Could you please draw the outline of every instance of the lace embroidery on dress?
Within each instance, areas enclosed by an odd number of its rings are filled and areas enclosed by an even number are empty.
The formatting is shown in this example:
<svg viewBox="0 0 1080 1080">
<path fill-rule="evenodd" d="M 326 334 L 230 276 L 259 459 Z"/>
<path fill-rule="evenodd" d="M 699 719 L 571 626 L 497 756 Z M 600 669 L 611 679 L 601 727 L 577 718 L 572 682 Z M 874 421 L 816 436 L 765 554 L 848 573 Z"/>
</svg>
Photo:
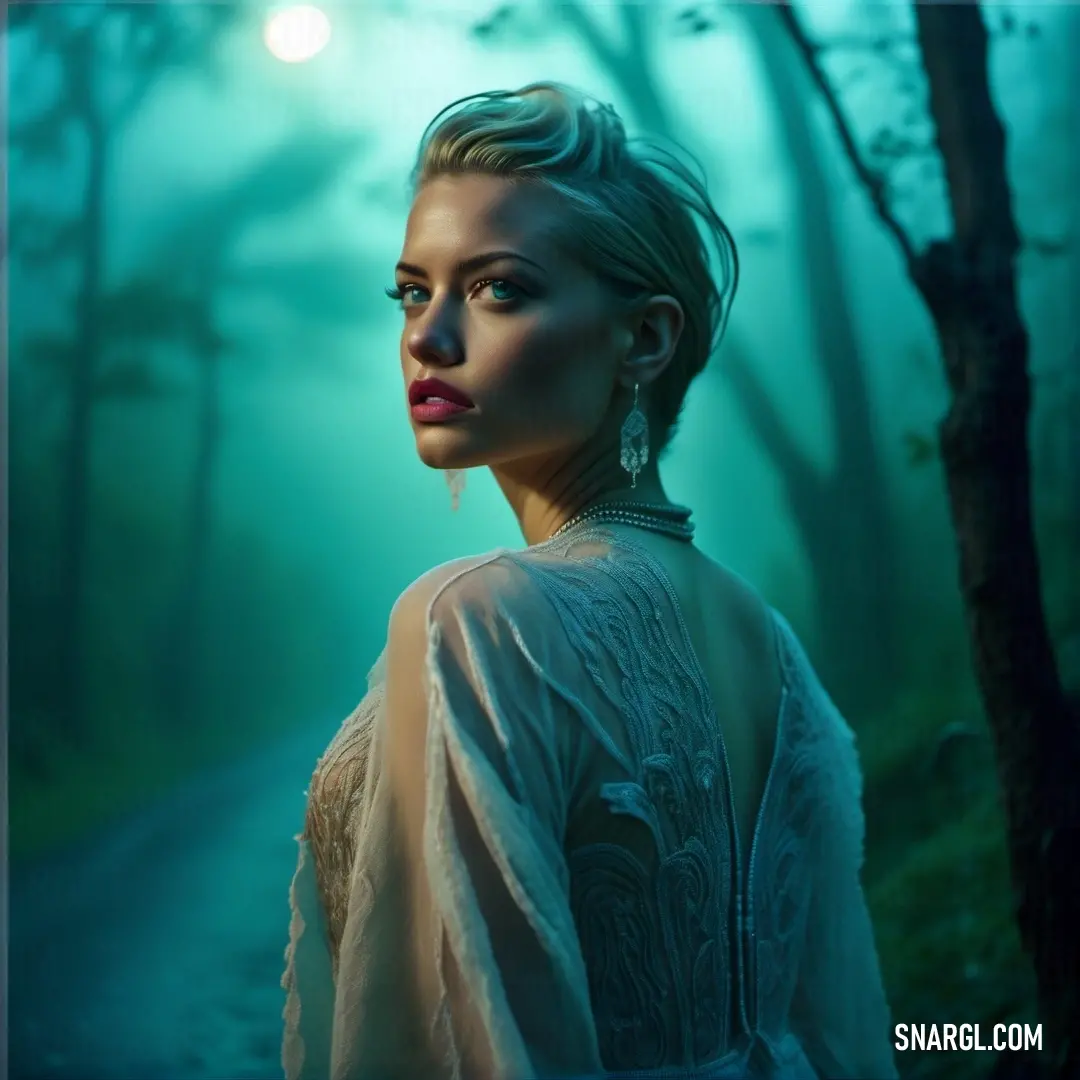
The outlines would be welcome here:
<svg viewBox="0 0 1080 1080">
<path fill-rule="evenodd" d="M 281 982 L 282 989 L 286 990 L 286 1001 L 283 1012 L 285 1035 L 282 1047 L 282 1065 L 287 1076 L 298 1076 L 304 1067 L 304 1043 L 300 1033 L 301 1013 L 301 999 L 297 982 L 296 965 L 296 947 L 308 927 L 301 913 L 298 891 L 305 869 L 305 853 L 302 836 L 297 836 L 297 841 L 300 846 L 298 867 L 290 888 L 289 900 L 291 913 L 289 929 L 289 943 L 285 951 L 286 966 Z"/>
<path fill-rule="evenodd" d="M 647 551 L 623 539 L 599 556 L 570 555 L 574 547 L 611 540 L 607 531 L 573 536 L 559 547 L 569 562 L 556 573 L 536 574 L 600 691 L 623 716 L 632 753 L 629 782 L 605 785 L 600 794 L 612 813 L 632 815 L 646 824 L 657 848 L 658 866 L 649 872 L 625 846 L 603 843 L 583 846 L 570 853 L 574 915 L 587 964 L 603 1060 L 607 1069 L 661 1068 L 678 1059 L 688 1066 L 718 1060 L 736 1044 L 775 1046 L 784 1040 L 810 905 L 810 872 L 827 804 L 861 805 L 847 778 L 860 776 L 852 735 L 814 679 L 798 641 L 783 617 L 774 612 L 783 681 L 773 755 L 753 830 L 744 889 L 730 774 L 722 730 L 666 572 Z M 606 684 L 600 658 L 613 656 L 618 664 L 620 687 Z M 609 574 L 616 589 L 596 589 L 596 573 Z M 672 611 L 679 633 L 671 635 L 664 611 Z M 664 1002 L 675 1001 L 675 1018 L 665 1014 Z M 836 763 L 837 734 L 846 754 Z M 823 709 L 834 723 L 820 724 Z M 730 1030 L 733 1016 L 742 1030 Z"/>
<path fill-rule="evenodd" d="M 732 1044 L 731 1016 L 740 1005 L 738 927 L 739 857 L 727 755 L 704 675 L 691 650 L 676 597 L 645 551 L 622 540 L 617 547 L 598 557 L 573 556 L 558 572 L 535 574 L 601 693 L 622 717 L 631 754 L 622 764 L 630 779 L 604 784 L 599 793 L 611 813 L 632 816 L 646 825 L 655 847 L 656 866 L 647 868 L 633 852 L 616 843 L 589 843 L 570 852 L 572 906 L 586 962 L 603 1061 L 608 1070 L 702 1064 L 722 1056 Z M 609 537 L 599 532 L 579 534 L 561 550 Z M 604 661 L 614 658 L 619 685 L 604 676 Z M 597 588 L 597 575 L 609 577 L 613 588 Z"/>
<path fill-rule="evenodd" d="M 369 676 L 369 690 L 357 709 L 346 719 L 316 766 L 310 785 L 304 834 L 310 846 L 326 922 L 334 975 L 337 971 L 338 952 L 348 912 L 351 878 L 365 792 L 365 783 L 375 719 L 384 701 L 384 657 L 380 656 Z"/>
</svg>

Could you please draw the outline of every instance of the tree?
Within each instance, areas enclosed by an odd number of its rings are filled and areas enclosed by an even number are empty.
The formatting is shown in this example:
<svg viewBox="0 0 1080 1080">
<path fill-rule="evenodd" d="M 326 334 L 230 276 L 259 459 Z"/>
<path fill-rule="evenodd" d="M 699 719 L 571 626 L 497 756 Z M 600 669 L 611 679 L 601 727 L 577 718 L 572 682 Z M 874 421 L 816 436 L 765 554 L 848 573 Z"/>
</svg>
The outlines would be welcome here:
<svg viewBox="0 0 1080 1080">
<path fill-rule="evenodd" d="M 37 340 L 36 354 L 49 356 L 65 383 L 68 409 L 65 427 L 62 491 L 61 560 L 56 600 L 55 689 L 57 721 L 69 736 L 79 740 L 84 730 L 83 646 L 86 561 L 91 515 L 90 487 L 94 405 L 108 389 L 101 382 L 105 345 L 100 315 L 108 245 L 106 218 L 109 172 L 114 144 L 163 74 L 178 67 L 210 69 L 211 46 L 239 10 L 233 5 L 194 5 L 163 3 L 111 7 L 92 5 L 72 8 L 54 4 L 21 4 L 8 9 L 9 32 L 35 34 L 38 58 L 53 57 L 61 74 L 60 86 L 51 99 L 30 117 L 13 117 L 9 134 L 12 151 L 26 163 L 65 163 L 75 176 L 80 173 L 65 156 L 66 141 L 73 132 L 81 142 L 83 165 L 78 206 L 73 216 L 65 218 L 48 209 L 26 205 L 12 207 L 12 252 L 25 263 L 43 265 L 75 262 L 77 283 L 71 332 Z M 37 65 L 29 65 L 18 77 L 28 85 Z M 33 97 L 24 89 L 14 100 Z"/>
<path fill-rule="evenodd" d="M 357 135 L 328 129 L 301 108 L 294 131 L 225 188 L 177 211 L 174 228 L 150 246 L 140 269 L 119 284 L 102 280 L 106 241 L 124 228 L 122 209 L 107 206 L 104 188 L 108 148 L 144 99 L 165 63 L 206 61 L 214 35 L 226 27 L 225 8 L 214 9 L 209 22 L 189 24 L 186 16 L 167 6 L 141 9 L 111 22 L 99 10 L 80 22 L 80 15 L 20 10 L 17 25 L 37 33 L 38 52 L 53 51 L 66 62 L 73 55 L 86 69 L 83 82 L 101 79 L 100 67 L 109 48 L 120 58 L 128 84 L 125 101 L 97 100 L 101 121 L 89 142 L 101 158 L 78 219 L 64 222 L 53 207 L 20 206 L 15 212 L 16 249 L 25 267 L 54 271 L 64 260 L 77 259 L 81 269 L 81 300 L 70 332 L 38 334 L 20 344 L 26 359 L 62 379 L 72 403 L 65 441 L 67 447 L 60 554 L 64 566 L 52 633 L 60 636 L 55 687 L 63 697 L 56 710 L 64 728 L 77 737 L 82 731 L 81 651 L 86 539 L 90 526 L 89 463 L 93 455 L 93 407 L 105 401 L 133 406 L 183 394 L 184 382 L 157 360 L 165 348 L 176 347 L 195 369 L 197 437 L 191 484 L 182 526 L 181 564 L 156 663 L 162 712 L 175 728 L 188 719 L 198 678 L 199 614 L 213 533 L 213 493 L 223 434 L 220 369 L 225 358 L 243 355 L 246 342 L 225 339 L 219 326 L 221 306 L 240 292 L 253 293 L 315 327 L 352 322 L 364 314 L 355 283 L 372 275 L 371 263 L 344 246 L 302 257 L 281 256 L 255 266 L 238 263 L 234 249 L 251 226 L 294 212 L 323 193 L 355 157 L 364 140 Z M 64 92 L 49 107 L 17 127 L 16 145 L 33 159 L 56 159 L 73 106 Z M 86 247 L 87 222 L 93 222 L 94 243 Z"/>
<path fill-rule="evenodd" d="M 254 265 L 238 260 L 236 247 L 252 226 L 295 213 L 324 193 L 354 159 L 364 140 L 356 135 L 311 126 L 298 129 L 260 157 L 227 186 L 177 214 L 173 226 L 158 238 L 144 258 L 144 268 L 105 297 L 110 336 L 139 355 L 133 366 L 143 373 L 140 381 L 156 381 L 151 358 L 156 347 L 178 344 L 195 365 L 197 438 L 181 546 L 181 564 L 157 664 L 162 711 L 175 728 L 190 722 L 199 671 L 200 612 L 213 534 L 213 494 L 224 433 L 221 374 L 222 362 L 262 347 L 263 343 L 226 339 L 220 328 L 220 311 L 229 301 L 253 292 L 313 328 L 354 323 L 364 310 L 357 296 L 356 282 L 373 277 L 373 265 L 353 249 L 336 245 L 305 256 L 281 255 Z M 325 367 L 305 355 L 306 369 Z M 293 379 L 300 374 L 299 366 L 288 374 Z"/>
<path fill-rule="evenodd" d="M 838 235 L 837 213 L 807 104 L 810 99 L 802 85 L 775 5 L 740 4 L 734 9 L 752 37 L 778 117 L 782 142 L 797 177 L 795 225 L 802 282 L 806 282 L 813 359 L 823 380 L 832 427 L 835 463 L 828 471 L 815 466 L 784 432 L 780 419 L 766 420 L 768 404 L 746 365 L 731 364 L 727 377 L 747 413 L 760 416 L 755 426 L 759 438 L 773 430 L 767 449 L 781 471 L 817 585 L 821 664 L 826 679 L 853 690 L 853 708 L 877 706 L 896 683 L 896 646 L 897 586 L 901 571 L 891 513 L 890 487 L 875 423 L 866 366 L 852 317 Z"/>
<path fill-rule="evenodd" d="M 1062 690 L 1044 614 L 1033 525 L 1028 433 L 1031 391 L 1028 367 L 1029 336 L 1018 306 L 1016 259 L 1021 246 L 1007 173 L 1005 133 L 991 94 L 988 70 L 988 31 L 978 4 L 913 4 L 917 43 L 928 87 L 928 103 L 944 168 L 954 231 L 918 251 L 891 209 L 885 176 L 866 166 L 839 102 L 819 62 L 820 48 L 809 40 L 791 6 L 777 9 L 828 107 L 846 154 L 878 217 L 898 245 L 911 280 L 933 320 L 950 393 L 949 409 L 939 427 L 939 444 L 958 549 L 960 583 L 978 684 L 993 736 L 1007 820 L 1007 836 L 1020 937 L 1035 966 L 1040 1012 L 1051 1043 L 1051 1073 L 1062 1078 L 1080 1076 L 1080 926 L 1075 918 L 1080 879 L 1080 717 Z"/>
</svg>

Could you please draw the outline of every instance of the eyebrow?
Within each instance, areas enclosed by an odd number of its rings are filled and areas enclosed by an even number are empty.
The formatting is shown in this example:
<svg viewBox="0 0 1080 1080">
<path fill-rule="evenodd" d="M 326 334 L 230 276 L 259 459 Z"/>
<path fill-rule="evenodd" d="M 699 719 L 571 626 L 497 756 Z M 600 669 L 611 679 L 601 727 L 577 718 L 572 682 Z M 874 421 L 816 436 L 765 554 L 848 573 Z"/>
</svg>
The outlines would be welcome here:
<svg viewBox="0 0 1080 1080">
<path fill-rule="evenodd" d="M 527 263 L 541 270 L 545 269 L 539 264 L 513 251 L 507 250 L 497 250 L 476 255 L 463 260 L 456 265 L 456 269 L 459 274 L 465 274 L 479 269 L 494 262 L 505 259 L 512 259 Z M 397 271 L 414 275 L 420 277 L 427 277 L 426 272 L 420 267 L 404 261 L 399 261 L 396 267 Z"/>
</svg>

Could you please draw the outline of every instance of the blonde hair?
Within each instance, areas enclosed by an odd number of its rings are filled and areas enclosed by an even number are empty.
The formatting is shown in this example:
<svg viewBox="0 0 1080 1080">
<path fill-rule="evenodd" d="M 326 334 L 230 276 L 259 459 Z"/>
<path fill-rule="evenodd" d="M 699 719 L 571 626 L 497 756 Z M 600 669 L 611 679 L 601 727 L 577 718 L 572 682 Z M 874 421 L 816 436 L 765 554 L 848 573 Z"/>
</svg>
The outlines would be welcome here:
<svg viewBox="0 0 1080 1080">
<path fill-rule="evenodd" d="M 461 98 L 440 111 L 424 132 L 412 178 L 413 191 L 438 176 L 477 173 L 546 185 L 564 197 L 570 216 L 564 241 L 577 259 L 607 282 L 624 302 L 633 306 L 656 294 L 668 294 L 680 301 L 686 320 L 672 363 L 649 389 L 649 410 L 654 428 L 654 444 L 661 448 L 670 440 L 691 382 L 702 370 L 721 339 L 738 280 L 738 255 L 733 237 L 711 203 L 703 176 L 698 176 L 672 152 L 647 139 L 629 139 L 615 109 L 575 89 L 556 82 L 536 82 L 515 91 L 492 91 Z M 716 277 L 711 269 L 706 234 L 717 253 Z"/>
</svg>

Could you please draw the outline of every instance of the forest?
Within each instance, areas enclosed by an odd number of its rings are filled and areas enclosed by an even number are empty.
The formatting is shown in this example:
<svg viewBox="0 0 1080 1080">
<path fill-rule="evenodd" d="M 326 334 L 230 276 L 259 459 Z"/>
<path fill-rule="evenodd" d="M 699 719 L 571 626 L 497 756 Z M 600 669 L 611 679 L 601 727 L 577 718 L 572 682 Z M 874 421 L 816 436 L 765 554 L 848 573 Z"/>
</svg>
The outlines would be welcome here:
<svg viewBox="0 0 1080 1080">
<path fill-rule="evenodd" d="M 798 630 L 831 693 L 856 730 L 865 775 L 866 883 L 895 1021 L 1043 1023 L 1045 1076 L 1080 1076 L 1080 328 L 1080 66 L 1080 6 L 1063 4 L 636 3 L 631 0 L 397 0 L 273 11 L 253 3 L 17 3 L 8 8 L 8 580 L 12 1059 L 31 1077 L 269 1075 L 277 1075 L 279 959 L 287 937 L 287 890 L 301 795 L 321 747 L 363 693 L 396 595 L 435 562 L 522 541 L 490 477 L 471 474 L 455 514 L 442 481 L 416 461 L 399 393 L 398 312 L 382 298 L 401 242 L 413 153 L 428 119 L 464 94 L 557 78 L 614 103 L 634 131 L 681 144 L 697 158 L 739 246 L 743 277 L 726 337 L 696 385 L 663 472 L 673 496 L 694 507 L 701 547 L 752 580 Z M 107 960 L 79 905 L 141 890 L 133 830 L 165 875 L 184 843 L 178 791 L 209 831 L 238 808 L 235 772 L 287 821 L 235 880 L 256 891 L 268 928 L 220 992 L 258 1002 L 229 1012 L 220 1053 L 173 1020 L 139 1030 L 139 1002 L 102 995 L 99 1041 L 66 1030 L 56 986 L 70 977 L 56 933 L 117 987 L 143 985 Z M 902 1077 L 1004 1080 L 1032 1064 L 1023 1054 L 898 1053 Z M 229 897 L 205 900 L 215 932 Z"/>
</svg>

